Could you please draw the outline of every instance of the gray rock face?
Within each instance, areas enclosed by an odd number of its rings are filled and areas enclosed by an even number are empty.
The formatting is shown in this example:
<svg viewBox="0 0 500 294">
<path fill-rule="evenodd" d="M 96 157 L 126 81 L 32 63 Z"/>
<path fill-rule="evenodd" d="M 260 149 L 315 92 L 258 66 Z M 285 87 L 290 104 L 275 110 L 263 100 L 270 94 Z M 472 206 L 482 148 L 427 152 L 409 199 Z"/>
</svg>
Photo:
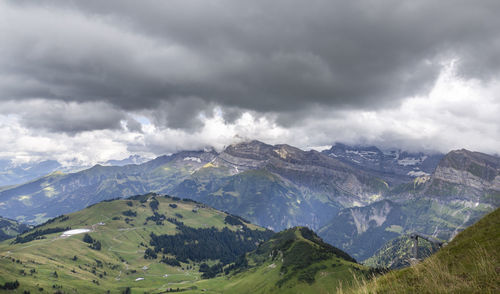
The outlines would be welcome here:
<svg viewBox="0 0 500 294">
<path fill-rule="evenodd" d="M 367 258 L 371 255 L 386 242 L 398 236 L 400 232 L 395 229 L 391 231 L 392 226 L 398 226 L 398 229 L 402 229 L 400 225 L 406 222 L 406 217 L 403 213 L 400 205 L 387 200 L 383 200 L 367 206 L 346 208 L 333 217 L 330 223 L 319 230 L 319 235 L 327 242 L 346 251 L 358 260 L 362 260 Z"/>
<path fill-rule="evenodd" d="M 439 153 L 431 154 L 421 153 L 413 153 L 392 149 L 383 151 L 374 146 L 353 146 L 337 143 L 330 149 L 322 152 L 331 157 L 336 158 L 350 165 L 363 170 L 383 179 L 392 186 L 410 181 L 415 178 L 420 176 L 429 175 L 433 173 L 439 162 L 444 155 Z"/>
<path fill-rule="evenodd" d="M 354 208 L 350 209 L 351 215 L 357 230 L 357 234 L 360 235 L 365 232 L 371 227 L 379 227 L 383 225 L 387 219 L 387 218 L 393 207 L 389 202 L 383 201 L 381 206 L 372 206 L 368 212 L 364 212 L 362 208 Z"/>
<path fill-rule="evenodd" d="M 441 162 L 432 176 L 428 186 L 423 193 L 430 196 L 459 198 L 472 201 L 492 203 L 496 205 L 500 205 L 500 158 L 477 152 L 473 152 L 462 149 L 450 152 Z"/>
<path fill-rule="evenodd" d="M 350 166 L 337 159 L 316 151 L 306 151 L 284 144 L 272 146 L 258 141 L 252 141 L 228 146 L 214 161 L 214 165 L 227 167 L 236 173 L 256 169 L 262 169 L 277 175 L 296 186 L 301 190 L 311 193 L 322 193 L 329 196 L 330 200 L 337 202 L 344 206 L 348 206 L 368 204 L 374 201 L 374 196 L 381 195 L 387 187 L 380 179 L 355 167 Z"/>
</svg>

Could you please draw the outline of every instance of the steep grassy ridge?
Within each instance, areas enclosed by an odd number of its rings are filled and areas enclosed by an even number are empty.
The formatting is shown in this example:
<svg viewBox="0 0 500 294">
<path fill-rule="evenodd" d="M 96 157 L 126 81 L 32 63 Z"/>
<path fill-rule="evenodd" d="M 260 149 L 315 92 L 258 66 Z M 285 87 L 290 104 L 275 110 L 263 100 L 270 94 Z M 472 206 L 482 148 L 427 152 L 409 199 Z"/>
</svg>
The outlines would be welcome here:
<svg viewBox="0 0 500 294">
<path fill-rule="evenodd" d="M 244 260 L 239 262 L 228 271 L 228 275 L 209 280 L 199 281 L 197 286 L 209 293 L 335 293 L 337 286 L 347 288 L 354 284 L 355 280 L 370 276 L 372 272 L 368 268 L 358 264 L 346 253 L 334 247 L 323 242 L 314 232 L 304 227 L 296 227 L 276 234 L 268 241 L 260 245 L 258 249 L 248 254 Z"/>
</svg>

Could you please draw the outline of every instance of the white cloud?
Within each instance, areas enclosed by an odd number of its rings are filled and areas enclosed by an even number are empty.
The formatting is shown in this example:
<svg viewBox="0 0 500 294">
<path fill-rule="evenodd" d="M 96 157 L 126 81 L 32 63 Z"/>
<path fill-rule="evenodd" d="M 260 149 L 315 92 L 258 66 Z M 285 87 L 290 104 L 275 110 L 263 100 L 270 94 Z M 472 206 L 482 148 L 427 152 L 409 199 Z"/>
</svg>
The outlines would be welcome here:
<svg viewBox="0 0 500 294">
<path fill-rule="evenodd" d="M 303 148 L 328 145 L 337 142 L 373 144 L 384 147 L 396 147 L 413 150 L 438 150 L 444 152 L 454 149 L 463 148 L 490 153 L 499 153 L 500 147 L 500 85 L 499 81 L 482 82 L 457 76 L 455 64 L 451 63 L 444 67 L 438 80 L 428 95 L 408 98 L 390 108 L 370 111 L 360 110 L 337 110 L 333 108 L 318 107 L 305 114 L 298 115 L 292 125 L 277 124 L 277 114 L 241 110 L 236 119 L 228 121 L 224 117 L 226 111 L 225 107 L 215 106 L 210 114 L 201 108 L 196 116 L 202 126 L 193 130 L 169 128 L 157 121 L 151 111 L 127 112 L 115 109 L 104 103 L 70 103 L 58 101 L 31 100 L 22 102 L 0 102 L 0 158 L 13 158 L 20 161 L 55 159 L 71 165 L 75 160 L 83 164 L 93 164 L 111 159 L 121 159 L 133 154 L 140 154 L 149 157 L 188 149 L 192 150 L 212 146 L 219 150 L 229 144 L 243 140 L 256 139 L 273 144 L 286 143 Z M 26 117 L 33 113 L 33 119 L 45 117 L 34 113 L 38 106 L 57 122 L 57 111 L 68 112 L 61 116 L 60 123 L 84 122 L 105 117 L 110 112 L 122 126 L 114 129 L 91 130 L 74 133 L 61 132 L 54 128 L 37 128 Z"/>
<path fill-rule="evenodd" d="M 500 85 L 498 81 L 483 82 L 473 79 L 466 79 L 457 75 L 455 62 L 451 62 L 444 67 L 432 90 L 428 95 L 408 98 L 399 105 L 376 111 L 364 111 L 356 110 L 332 112 L 329 116 L 329 110 L 318 110 L 317 115 L 305 119 L 303 126 L 296 127 L 290 132 L 300 134 L 298 140 L 302 146 L 309 144 L 323 145 L 333 141 L 340 141 L 348 143 L 363 143 L 389 147 L 394 146 L 412 150 L 438 150 L 444 152 L 454 149 L 465 148 L 495 154 L 500 153 Z M 314 134 L 313 138 L 304 136 L 304 132 Z M 304 143 L 300 141 L 300 137 L 305 137 Z"/>
</svg>

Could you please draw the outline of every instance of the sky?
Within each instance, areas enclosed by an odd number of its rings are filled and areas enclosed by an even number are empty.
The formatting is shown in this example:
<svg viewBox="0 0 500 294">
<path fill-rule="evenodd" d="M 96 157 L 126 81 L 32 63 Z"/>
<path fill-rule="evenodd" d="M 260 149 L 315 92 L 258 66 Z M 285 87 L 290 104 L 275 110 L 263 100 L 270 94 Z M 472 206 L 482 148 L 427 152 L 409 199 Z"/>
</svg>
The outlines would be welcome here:
<svg viewBox="0 0 500 294">
<path fill-rule="evenodd" d="M 136 154 L 151 157 L 183 150 L 194 150 L 211 146 L 219 150 L 230 144 L 254 138 L 272 144 L 285 143 L 305 149 L 326 147 L 336 142 L 399 148 L 412 151 L 447 151 L 463 148 L 493 154 L 500 152 L 500 1 L 424 0 L 298 1 L 290 0 L 260 1 L 211 0 L 133 1 L 41 1 L 3 0 L 0 4 L 0 158 L 21 162 L 51 159 L 88 164 L 123 158 Z"/>
</svg>

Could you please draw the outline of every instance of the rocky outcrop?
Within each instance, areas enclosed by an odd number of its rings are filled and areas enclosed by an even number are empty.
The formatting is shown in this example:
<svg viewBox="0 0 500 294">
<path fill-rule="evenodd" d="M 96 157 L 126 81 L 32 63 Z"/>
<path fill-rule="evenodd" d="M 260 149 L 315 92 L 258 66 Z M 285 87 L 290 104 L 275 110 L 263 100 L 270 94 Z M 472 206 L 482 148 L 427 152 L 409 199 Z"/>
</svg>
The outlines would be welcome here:
<svg viewBox="0 0 500 294">
<path fill-rule="evenodd" d="M 321 151 L 322 153 L 339 160 L 349 165 L 360 169 L 382 179 L 392 186 L 411 181 L 413 178 L 432 174 L 444 154 L 437 153 L 427 153 L 419 152 L 415 153 L 399 150 L 394 148 L 383 151 L 374 146 L 353 146 L 337 143 L 328 150 Z"/>
<path fill-rule="evenodd" d="M 314 193 L 319 192 L 329 195 L 331 200 L 339 202 L 345 207 L 372 203 L 374 195 L 379 195 L 388 188 L 381 180 L 356 168 L 350 166 L 338 160 L 316 151 L 306 151 L 284 144 L 271 146 L 258 141 L 250 141 L 229 146 L 215 159 L 216 164 L 229 166 L 240 171 L 251 169 L 263 169 L 273 173 L 291 182 L 301 189 L 309 190 Z"/>
<path fill-rule="evenodd" d="M 463 149 L 450 152 L 446 156 L 440 163 L 432 176 L 429 184 L 423 193 L 429 196 L 459 198 L 472 201 L 492 203 L 498 205 L 500 204 L 500 158 L 498 157 Z"/>
</svg>

